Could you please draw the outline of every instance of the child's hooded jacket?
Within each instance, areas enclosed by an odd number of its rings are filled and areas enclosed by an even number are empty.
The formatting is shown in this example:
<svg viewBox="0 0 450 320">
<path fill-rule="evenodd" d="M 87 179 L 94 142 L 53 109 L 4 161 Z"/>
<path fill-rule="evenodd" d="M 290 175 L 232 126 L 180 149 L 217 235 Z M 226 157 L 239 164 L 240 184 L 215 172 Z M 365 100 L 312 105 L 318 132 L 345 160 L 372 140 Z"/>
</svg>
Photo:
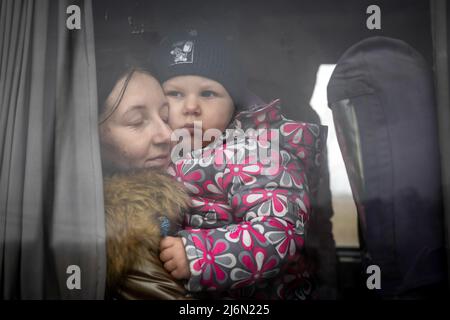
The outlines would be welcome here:
<svg viewBox="0 0 450 320">
<path fill-rule="evenodd" d="M 183 239 L 190 267 L 191 276 L 185 287 L 192 292 L 212 291 L 207 295 L 212 298 L 211 292 L 216 292 L 218 297 L 235 297 L 280 299 L 305 298 L 311 291 L 307 262 L 303 254 L 306 228 L 311 211 L 311 201 L 318 187 L 322 152 L 326 142 L 327 126 L 291 121 L 280 114 L 279 100 L 267 105 L 255 107 L 239 114 L 221 137 L 206 147 L 192 152 L 186 157 L 178 159 L 169 168 L 169 172 L 189 190 L 192 200 L 192 209 L 185 219 L 185 230 L 178 232 Z"/>
</svg>

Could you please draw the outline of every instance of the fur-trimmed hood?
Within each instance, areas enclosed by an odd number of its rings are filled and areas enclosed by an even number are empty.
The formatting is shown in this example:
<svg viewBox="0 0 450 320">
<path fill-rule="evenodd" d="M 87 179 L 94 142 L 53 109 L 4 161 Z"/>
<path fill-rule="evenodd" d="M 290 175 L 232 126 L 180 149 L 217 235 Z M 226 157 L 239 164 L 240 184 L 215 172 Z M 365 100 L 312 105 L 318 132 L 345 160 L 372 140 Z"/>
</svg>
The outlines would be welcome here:
<svg viewBox="0 0 450 320">
<path fill-rule="evenodd" d="M 182 186 L 164 173 L 153 170 L 146 170 L 132 173 L 117 174 L 104 179 L 104 191 L 107 246 L 107 287 L 108 291 L 114 290 L 125 277 L 127 272 L 144 259 L 150 255 L 157 256 L 161 237 L 159 217 L 166 216 L 170 222 L 171 227 L 176 228 L 181 225 L 184 214 L 188 207 L 189 199 Z"/>
</svg>

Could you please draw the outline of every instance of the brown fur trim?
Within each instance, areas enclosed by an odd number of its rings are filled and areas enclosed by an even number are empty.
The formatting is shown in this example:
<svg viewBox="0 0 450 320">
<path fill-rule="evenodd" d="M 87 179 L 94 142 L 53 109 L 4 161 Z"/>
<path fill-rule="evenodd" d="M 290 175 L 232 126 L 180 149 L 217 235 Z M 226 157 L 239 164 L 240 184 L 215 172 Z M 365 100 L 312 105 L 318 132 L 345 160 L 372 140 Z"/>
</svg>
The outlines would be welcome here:
<svg viewBox="0 0 450 320">
<path fill-rule="evenodd" d="M 166 174 L 153 170 L 147 170 L 132 173 L 118 174 L 105 178 L 104 183 L 104 191 L 106 222 L 107 246 L 107 290 L 112 290 L 118 286 L 126 273 L 133 265 L 137 264 L 150 253 L 157 255 L 159 250 L 160 234 L 160 222 L 158 218 L 164 214 L 171 221 L 171 225 L 181 225 L 183 216 L 188 207 L 189 199 L 183 187 Z"/>
</svg>

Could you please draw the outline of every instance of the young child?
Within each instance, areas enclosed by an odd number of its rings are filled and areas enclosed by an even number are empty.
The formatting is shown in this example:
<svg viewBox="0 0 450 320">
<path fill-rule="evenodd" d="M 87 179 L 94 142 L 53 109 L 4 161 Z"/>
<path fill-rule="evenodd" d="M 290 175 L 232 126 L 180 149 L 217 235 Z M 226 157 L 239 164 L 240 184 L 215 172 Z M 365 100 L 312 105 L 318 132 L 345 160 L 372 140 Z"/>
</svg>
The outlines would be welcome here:
<svg viewBox="0 0 450 320">
<path fill-rule="evenodd" d="M 179 237 L 167 237 L 160 242 L 161 258 L 167 271 L 177 279 L 186 279 L 186 288 L 200 297 L 202 292 L 209 298 L 306 299 L 311 293 L 312 287 L 308 273 L 309 267 L 304 255 L 305 231 L 311 211 L 311 201 L 319 182 L 320 155 L 326 140 L 327 128 L 319 125 L 297 122 L 284 118 L 280 113 L 279 100 L 245 110 L 241 106 L 244 85 L 243 76 L 230 41 L 217 35 L 193 31 L 166 38 L 160 48 L 157 62 L 159 67 L 158 75 L 169 102 L 169 124 L 174 131 L 187 130 L 195 140 L 210 129 L 219 129 L 223 134 L 209 143 L 192 143 L 199 148 L 182 158 L 175 159 L 168 172 L 185 185 L 191 196 L 191 212 L 186 216 L 184 229 L 178 233 Z M 196 131 L 195 124 L 201 120 L 201 132 Z M 270 158 L 263 159 L 268 152 Z"/>
</svg>

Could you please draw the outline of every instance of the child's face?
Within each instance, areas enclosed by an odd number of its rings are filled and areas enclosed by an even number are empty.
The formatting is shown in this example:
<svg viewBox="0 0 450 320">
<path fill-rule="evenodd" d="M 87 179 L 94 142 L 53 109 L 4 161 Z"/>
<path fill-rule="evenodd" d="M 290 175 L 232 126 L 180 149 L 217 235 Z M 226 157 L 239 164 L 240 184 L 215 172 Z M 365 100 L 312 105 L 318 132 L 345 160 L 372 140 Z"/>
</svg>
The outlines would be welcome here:
<svg viewBox="0 0 450 320">
<path fill-rule="evenodd" d="M 160 167 L 166 167 L 170 160 L 170 136 L 172 132 L 167 124 L 168 118 L 168 104 L 161 87 L 155 79 L 146 73 L 136 71 L 132 76 L 116 110 L 112 114 L 100 127 L 100 135 L 102 150 L 102 157 L 110 167 L 116 170 L 126 170 L 139 168 Z M 116 85 L 107 99 L 105 113 L 110 109 L 120 94 L 126 78 L 122 78 Z"/>
<path fill-rule="evenodd" d="M 163 90 L 169 102 L 169 124 L 172 130 L 186 128 L 191 132 L 191 138 L 194 138 L 193 122 L 202 121 L 202 131 L 204 132 L 209 129 L 215 129 L 221 132 L 225 131 L 231 120 L 234 112 L 234 104 L 226 89 L 219 83 L 211 79 L 199 76 L 178 76 L 170 79 L 163 83 Z M 205 146 L 211 141 L 202 141 L 200 145 Z M 200 138 L 200 134 L 194 136 Z"/>
</svg>

